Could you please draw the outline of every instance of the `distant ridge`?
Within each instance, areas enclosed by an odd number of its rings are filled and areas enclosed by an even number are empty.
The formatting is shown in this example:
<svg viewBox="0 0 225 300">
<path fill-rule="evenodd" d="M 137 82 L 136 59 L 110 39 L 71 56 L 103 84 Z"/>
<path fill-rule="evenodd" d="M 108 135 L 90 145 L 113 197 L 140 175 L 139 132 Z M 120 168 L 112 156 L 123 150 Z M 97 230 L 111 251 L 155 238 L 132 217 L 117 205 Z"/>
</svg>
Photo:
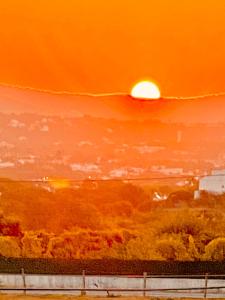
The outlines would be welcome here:
<svg viewBox="0 0 225 300">
<path fill-rule="evenodd" d="M 106 96 L 113 96 L 113 95 L 117 96 L 128 95 L 127 93 L 123 92 L 116 92 L 112 93 L 108 92 L 98 93 L 90 93 L 80 92 L 64 91 L 60 91 L 44 89 L 41 89 L 28 86 L 24 86 L 9 84 L 0 82 L 0 87 L 14 88 L 16 89 L 32 91 L 38 92 L 51 94 L 56 95 L 61 95 L 80 96 L 91 96 L 95 97 Z"/>
<path fill-rule="evenodd" d="M 56 95 L 60 95 L 81 96 L 91 96 L 95 97 L 114 96 L 128 96 L 130 95 L 125 92 L 113 92 L 93 93 L 82 92 L 62 91 L 51 90 L 45 89 L 41 89 L 28 86 L 24 86 L 9 84 L 0 82 L 0 86 L 10 88 L 17 88 L 15 89 L 34 91 L 38 92 L 51 94 Z M 217 93 L 211 93 L 199 95 L 187 96 L 167 96 L 161 98 L 163 99 L 178 100 L 199 99 L 204 98 L 221 96 L 225 96 L 225 92 L 219 92 Z"/>
<path fill-rule="evenodd" d="M 17 114 L 26 113 L 30 113 L 46 115 L 56 115 L 74 117 L 80 117 L 87 115 L 99 118 L 110 118 L 122 120 L 138 120 L 155 119 L 163 122 L 188 123 L 212 123 L 225 122 L 225 93 L 221 93 L 205 95 L 194 97 L 168 97 L 155 100 L 141 100 L 135 99 L 124 93 L 88 94 L 39 90 L 28 87 L 13 86 L 2 84 L 0 86 L 0 112 L 5 113 L 13 113 Z"/>
</svg>

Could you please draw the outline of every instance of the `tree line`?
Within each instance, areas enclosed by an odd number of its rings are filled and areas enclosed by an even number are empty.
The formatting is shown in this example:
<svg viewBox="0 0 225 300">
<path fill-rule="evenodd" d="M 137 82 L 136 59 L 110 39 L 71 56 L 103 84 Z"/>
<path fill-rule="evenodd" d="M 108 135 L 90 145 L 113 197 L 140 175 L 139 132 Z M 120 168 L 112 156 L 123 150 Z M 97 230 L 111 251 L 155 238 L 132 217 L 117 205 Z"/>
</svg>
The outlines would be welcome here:
<svg viewBox="0 0 225 300">
<path fill-rule="evenodd" d="M 193 192 L 190 188 L 177 191 L 175 187 L 163 186 L 139 186 L 120 182 L 100 183 L 94 186 L 92 182 L 85 182 L 78 188 L 68 187 L 52 190 L 30 184 L 22 184 L 18 182 L 5 181 L 1 180 L 0 187 L 1 194 L 0 203 L 0 255 L 9 257 L 84 259 L 113 258 L 127 260 L 158 260 L 177 261 L 225 260 L 225 195 L 217 196 L 204 193 L 199 200 L 193 200 Z M 165 191 L 167 190 L 171 194 L 166 201 L 153 201 L 154 190 Z"/>
</svg>

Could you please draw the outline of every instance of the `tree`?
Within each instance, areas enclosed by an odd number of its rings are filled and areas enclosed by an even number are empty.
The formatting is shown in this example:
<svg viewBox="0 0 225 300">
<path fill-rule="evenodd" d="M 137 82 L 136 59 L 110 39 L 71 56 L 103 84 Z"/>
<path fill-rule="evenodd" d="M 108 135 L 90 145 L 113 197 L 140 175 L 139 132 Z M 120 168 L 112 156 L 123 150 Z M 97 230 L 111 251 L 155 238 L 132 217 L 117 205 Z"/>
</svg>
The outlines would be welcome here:
<svg viewBox="0 0 225 300">
<path fill-rule="evenodd" d="M 21 241 L 22 245 L 22 255 L 23 257 L 36 258 L 41 258 L 43 254 L 42 241 L 42 239 L 37 236 L 36 232 L 26 232 L 24 235 L 24 236 Z"/>
<path fill-rule="evenodd" d="M 176 207 L 181 205 L 182 204 L 186 204 L 190 203 L 193 199 L 193 193 L 188 191 L 182 190 L 178 191 L 177 191 L 170 194 L 169 195 L 167 199 L 167 205 L 172 204 L 173 207 Z"/>
<path fill-rule="evenodd" d="M 192 235 L 189 235 L 188 239 L 188 243 L 187 250 L 190 260 L 198 260 L 200 259 L 200 255 L 196 246 L 194 239 Z"/>
<path fill-rule="evenodd" d="M 21 250 L 19 244 L 20 242 L 18 238 L 16 238 L 8 236 L 0 236 L 0 255 L 6 257 L 20 257 L 21 255 Z"/>
<path fill-rule="evenodd" d="M 5 218 L 3 212 L 0 212 L 0 235 L 7 236 L 22 237 L 23 234 L 22 233 L 19 222 L 18 220 L 12 217 Z"/>
<path fill-rule="evenodd" d="M 220 238 L 213 239 L 205 248 L 205 253 L 203 257 L 203 259 L 208 260 L 214 260 L 221 261 L 225 259 L 225 237 L 218 237 Z"/>
<path fill-rule="evenodd" d="M 127 254 L 127 259 L 131 259 L 150 260 L 162 260 L 163 258 L 161 254 L 156 252 L 155 244 L 155 240 L 153 236 L 151 235 L 139 235 L 138 237 L 129 241 L 126 246 Z"/>
<path fill-rule="evenodd" d="M 165 238 L 156 242 L 156 252 L 165 260 L 173 261 L 178 260 L 184 261 L 189 260 L 190 260 L 190 258 L 187 252 L 187 250 L 182 240 L 179 236 L 173 236 L 171 237 Z"/>
</svg>

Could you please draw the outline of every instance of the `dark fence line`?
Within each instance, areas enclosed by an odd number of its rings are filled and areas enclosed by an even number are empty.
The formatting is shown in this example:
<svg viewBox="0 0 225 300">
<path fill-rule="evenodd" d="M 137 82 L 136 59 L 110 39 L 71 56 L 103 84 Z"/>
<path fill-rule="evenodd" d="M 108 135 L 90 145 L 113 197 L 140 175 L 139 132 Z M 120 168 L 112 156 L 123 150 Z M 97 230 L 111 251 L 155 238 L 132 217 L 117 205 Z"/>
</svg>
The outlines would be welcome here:
<svg viewBox="0 0 225 300">
<path fill-rule="evenodd" d="M 172 261 L 152 261 L 130 260 L 89 260 L 73 260 L 51 259 L 40 259 L 18 258 L 6 258 L 0 257 L 0 273 L 10 273 L 17 274 L 21 273 L 21 268 L 28 274 L 67 274 L 80 275 L 84 269 L 86 274 L 93 275 L 141 275 L 145 272 L 147 272 L 149 276 L 154 275 L 169 275 L 176 276 L 191 275 L 193 276 L 205 274 L 217 274 L 221 276 L 225 274 L 225 261 L 221 262 L 205 261 L 190 262 Z"/>
</svg>

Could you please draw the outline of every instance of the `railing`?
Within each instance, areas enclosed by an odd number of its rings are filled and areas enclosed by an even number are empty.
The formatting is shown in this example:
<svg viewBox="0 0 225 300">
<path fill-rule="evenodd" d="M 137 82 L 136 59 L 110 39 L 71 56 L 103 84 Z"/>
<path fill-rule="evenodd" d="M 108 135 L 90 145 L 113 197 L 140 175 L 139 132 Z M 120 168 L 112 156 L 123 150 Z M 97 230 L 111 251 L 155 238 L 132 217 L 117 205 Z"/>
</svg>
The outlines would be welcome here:
<svg viewBox="0 0 225 300">
<path fill-rule="evenodd" d="M 218 286 L 216 287 L 206 287 L 208 288 L 203 287 L 181 288 L 172 288 L 150 289 L 136 289 L 132 288 L 128 289 L 124 288 L 84 288 L 86 289 L 80 288 L 28 288 L 0 288 L 0 291 L 18 291 L 16 292 L 23 291 L 25 295 L 27 291 L 28 292 L 62 292 L 62 293 L 69 292 L 80 292 L 82 296 L 83 295 L 86 295 L 86 292 L 106 292 L 109 297 L 111 292 L 139 292 L 145 297 L 147 292 L 151 293 L 152 292 L 171 292 L 192 291 L 204 291 L 204 298 L 207 298 L 207 291 L 210 290 L 214 290 L 225 289 L 225 286 Z"/>
<path fill-rule="evenodd" d="M 203 294 L 204 298 L 206 298 L 209 291 L 225 289 L 225 275 L 206 274 L 202 275 L 148 275 L 145 271 L 142 276 L 115 276 L 119 278 L 125 277 L 128 278 L 134 278 L 143 279 L 143 288 L 90 288 L 86 287 L 86 280 L 88 277 L 83 270 L 82 274 L 81 287 L 75 288 L 48 288 L 28 287 L 26 280 L 26 275 L 23 268 L 21 272 L 23 287 L 0 287 L 0 291 L 18 291 L 24 292 L 25 295 L 28 292 L 59 292 L 63 293 L 68 292 L 79 292 L 83 295 L 86 295 L 87 292 L 106 292 L 109 297 L 113 292 L 129 293 L 136 292 L 141 294 L 139 295 L 146 296 L 147 292 L 149 297 L 154 292 L 160 292 L 164 293 L 169 292 L 188 292 L 195 291 Z M 187 279 L 204 279 L 204 286 L 194 287 L 178 287 L 160 288 L 147 288 L 147 279 L 154 279 L 152 278 L 166 279 L 164 278 L 176 279 L 174 278 Z M 209 279 L 218 279 L 224 279 L 224 285 L 212 286 L 208 286 Z M 38 275 L 32 275 L 26 274 L 33 277 Z M 47 275 L 39 275 L 42 276 L 49 276 Z"/>
</svg>

